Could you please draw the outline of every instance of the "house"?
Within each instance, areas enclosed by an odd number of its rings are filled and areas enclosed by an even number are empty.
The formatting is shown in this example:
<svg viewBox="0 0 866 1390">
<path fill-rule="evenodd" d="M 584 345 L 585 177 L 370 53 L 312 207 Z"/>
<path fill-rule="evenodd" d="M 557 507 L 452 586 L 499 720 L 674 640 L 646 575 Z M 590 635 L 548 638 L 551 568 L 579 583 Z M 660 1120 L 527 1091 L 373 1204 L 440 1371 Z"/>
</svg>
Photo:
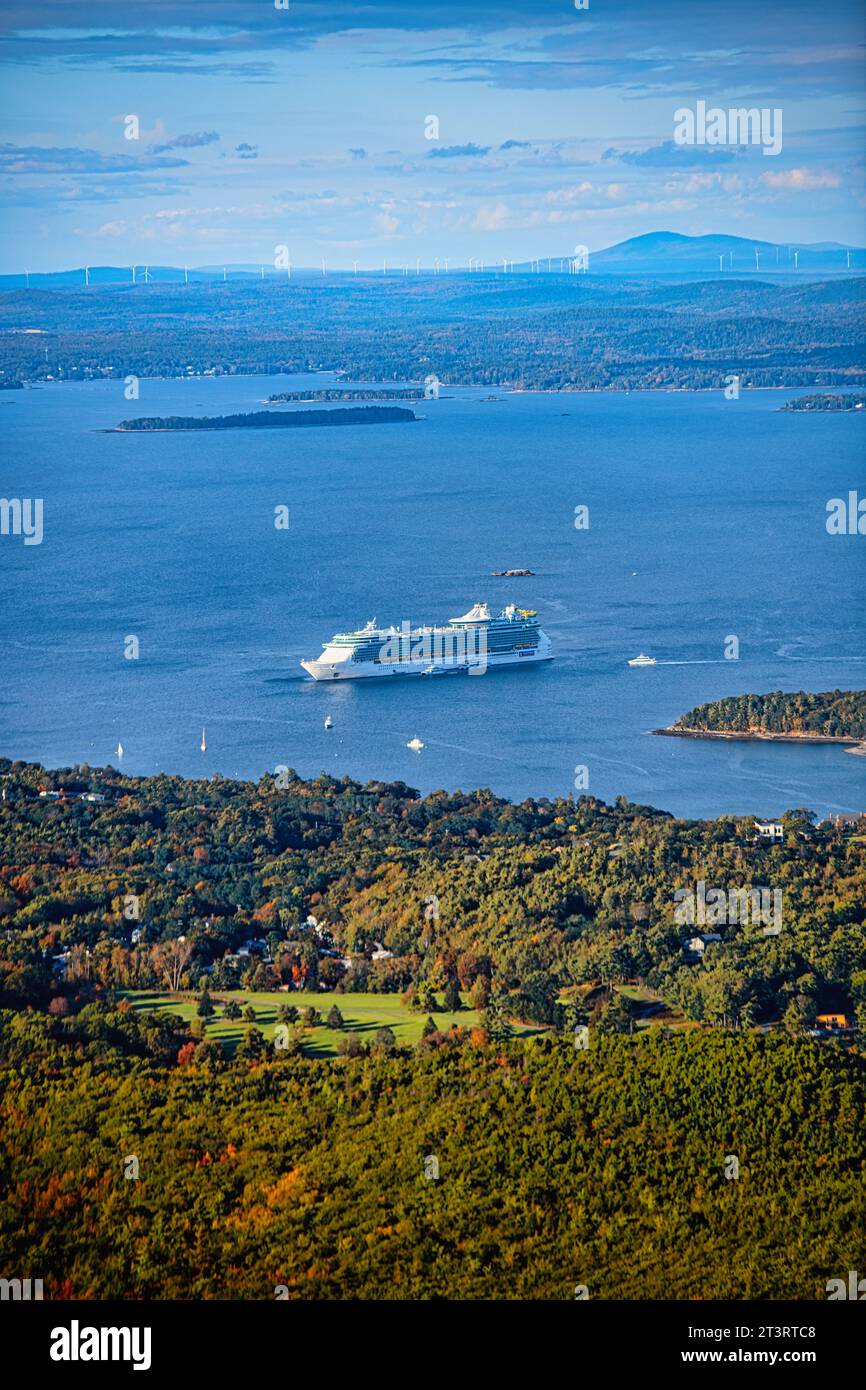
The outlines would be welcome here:
<svg viewBox="0 0 866 1390">
<path fill-rule="evenodd" d="M 818 1027 L 825 1030 L 834 1029 L 847 1029 L 853 1026 L 851 1021 L 844 1013 L 829 1013 L 816 1016 L 816 1023 Z"/>
<path fill-rule="evenodd" d="M 683 951 L 688 960 L 699 960 L 703 958 L 707 945 L 713 942 L 722 941 L 719 933 L 705 933 L 696 935 L 685 942 L 683 946 Z"/>
<path fill-rule="evenodd" d="M 772 842 L 782 842 L 784 837 L 784 828 L 781 823 L 773 822 L 763 822 L 755 821 L 754 824 L 757 834 L 756 839 Z"/>
<path fill-rule="evenodd" d="M 393 953 L 389 951 L 379 941 L 375 941 L 371 943 L 373 948 L 371 956 L 371 960 L 382 960 L 392 958 Z"/>
<path fill-rule="evenodd" d="M 832 824 L 837 831 L 841 831 L 847 829 L 859 828 L 862 824 L 864 819 L 863 813 L 843 813 L 832 817 Z"/>
</svg>

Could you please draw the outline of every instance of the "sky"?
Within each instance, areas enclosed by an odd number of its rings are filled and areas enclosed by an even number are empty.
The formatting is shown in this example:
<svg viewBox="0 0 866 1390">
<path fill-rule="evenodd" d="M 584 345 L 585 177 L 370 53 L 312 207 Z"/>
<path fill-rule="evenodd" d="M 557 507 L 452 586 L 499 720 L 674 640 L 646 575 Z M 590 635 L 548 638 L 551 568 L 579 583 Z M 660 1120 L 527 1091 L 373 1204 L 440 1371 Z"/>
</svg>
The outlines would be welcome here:
<svg viewBox="0 0 866 1390">
<path fill-rule="evenodd" d="M 142 0 L 131 6 L 112 0 L 4 0 L 0 21 L 0 193 L 0 271 L 49 270 L 84 265 L 274 263 L 277 247 L 287 247 L 292 265 L 375 269 L 449 259 L 452 265 L 570 255 L 577 245 L 594 251 L 646 232 L 727 233 L 781 242 L 866 244 L 866 184 L 864 178 L 866 11 L 864 0 L 591 0 L 581 9 L 571 0 L 359 0 Z M 781 151 L 744 143 L 677 143 L 677 112 L 701 103 L 724 110 L 741 107 L 781 112 Z"/>
</svg>

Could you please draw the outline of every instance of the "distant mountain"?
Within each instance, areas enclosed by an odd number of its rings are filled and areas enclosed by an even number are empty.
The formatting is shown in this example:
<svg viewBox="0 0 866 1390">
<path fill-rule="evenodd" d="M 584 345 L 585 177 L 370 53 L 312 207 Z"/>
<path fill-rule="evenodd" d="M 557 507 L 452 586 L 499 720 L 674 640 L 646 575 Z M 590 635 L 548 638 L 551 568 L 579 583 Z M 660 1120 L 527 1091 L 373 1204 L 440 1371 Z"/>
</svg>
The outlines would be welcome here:
<svg viewBox="0 0 866 1390">
<path fill-rule="evenodd" d="M 589 255 L 590 274 L 644 275 L 745 274 L 862 274 L 866 269 L 866 250 L 827 243 L 787 245 L 735 236 L 715 234 L 693 237 L 662 231 L 636 237 Z"/>
<path fill-rule="evenodd" d="M 866 274 L 866 250 L 829 242 L 785 245 L 742 237 L 717 234 L 693 237 L 664 230 L 638 236 L 589 255 L 588 274 L 598 276 L 704 277 L 760 275 L 764 277 L 804 275 L 816 277 Z M 150 284 L 189 283 L 255 282 L 261 279 L 286 281 L 287 271 L 248 263 L 189 268 L 166 266 L 114 266 L 94 266 L 42 273 L 0 275 L 0 290 L 41 289 L 113 285 L 137 288 Z M 543 256 L 536 262 L 509 263 L 512 274 L 565 271 L 575 256 L 573 251 L 567 256 Z M 321 268 L 292 266 L 293 279 L 321 278 Z M 467 268 L 451 260 L 449 277 L 467 273 Z M 328 269 L 327 279 L 353 274 L 344 270 Z M 358 274 L 382 279 L 382 271 L 368 268 Z M 488 273 L 501 273 L 501 262 L 490 261 Z M 396 262 L 388 274 L 395 278 L 402 273 Z M 425 267 L 422 274 L 434 274 L 432 267 Z"/>
</svg>

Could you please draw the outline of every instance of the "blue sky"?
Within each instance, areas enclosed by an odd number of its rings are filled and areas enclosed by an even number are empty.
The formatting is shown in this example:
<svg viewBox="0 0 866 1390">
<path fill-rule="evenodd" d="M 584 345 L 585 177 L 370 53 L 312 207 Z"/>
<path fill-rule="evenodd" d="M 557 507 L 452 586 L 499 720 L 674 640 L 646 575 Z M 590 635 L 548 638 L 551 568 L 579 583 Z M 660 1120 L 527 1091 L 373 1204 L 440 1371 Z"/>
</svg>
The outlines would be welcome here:
<svg viewBox="0 0 866 1390">
<path fill-rule="evenodd" d="M 866 243 L 866 183 L 864 179 L 866 7 L 861 0 L 769 0 L 764 5 L 737 0 L 593 0 L 581 11 L 569 0 L 436 0 L 429 4 L 389 0 L 292 0 L 281 10 L 270 0 L 149 0 L 130 6 L 107 0 L 5 0 L 1 18 L 0 270 L 41 270 L 87 264 L 273 262 L 275 245 L 288 245 L 294 265 L 382 267 L 448 257 L 453 264 L 567 254 L 579 243 L 595 250 L 649 230 L 724 232 L 781 241 Z M 770 157 L 757 146 L 676 146 L 673 113 L 700 100 L 719 107 L 781 108 L 783 151 Z M 139 140 L 125 139 L 124 116 L 140 118 Z M 428 139 L 430 115 L 438 118 L 438 139 Z"/>
</svg>

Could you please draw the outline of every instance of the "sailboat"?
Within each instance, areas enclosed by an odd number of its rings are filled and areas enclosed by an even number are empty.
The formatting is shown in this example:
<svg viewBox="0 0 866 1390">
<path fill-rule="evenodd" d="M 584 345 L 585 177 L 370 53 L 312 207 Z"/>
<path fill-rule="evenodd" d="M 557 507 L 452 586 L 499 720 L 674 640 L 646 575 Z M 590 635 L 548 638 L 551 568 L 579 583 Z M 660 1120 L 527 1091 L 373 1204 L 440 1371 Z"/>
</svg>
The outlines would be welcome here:
<svg viewBox="0 0 866 1390">
<path fill-rule="evenodd" d="M 124 755 L 124 750 L 122 745 L 119 741 L 116 750 L 116 756 L 120 759 L 122 759 Z"/>
<path fill-rule="evenodd" d="M 333 721 L 329 715 L 325 718 L 323 726 L 325 730 L 330 730 L 333 726 Z"/>
<path fill-rule="evenodd" d="M 203 727 L 200 747 L 202 753 L 206 752 L 207 747 L 206 743 L 205 728 Z"/>
</svg>

